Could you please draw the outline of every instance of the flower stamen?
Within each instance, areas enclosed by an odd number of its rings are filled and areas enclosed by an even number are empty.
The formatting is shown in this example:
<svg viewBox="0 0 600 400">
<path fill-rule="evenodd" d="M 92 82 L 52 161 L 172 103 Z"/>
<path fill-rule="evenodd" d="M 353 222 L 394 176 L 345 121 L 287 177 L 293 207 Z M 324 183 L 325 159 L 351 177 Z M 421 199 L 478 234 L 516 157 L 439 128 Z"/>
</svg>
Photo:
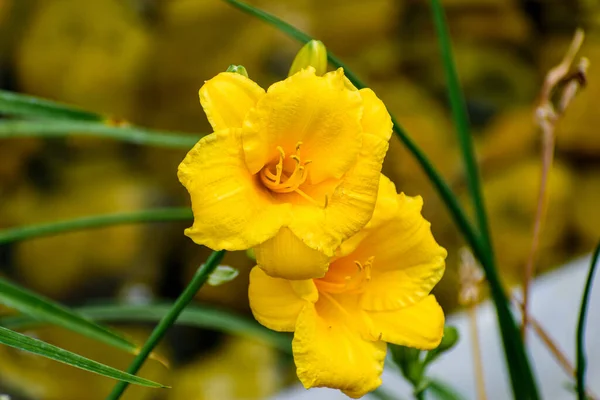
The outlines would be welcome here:
<svg viewBox="0 0 600 400">
<path fill-rule="evenodd" d="M 304 184 L 308 177 L 307 167 L 313 160 L 307 160 L 303 162 L 300 155 L 300 149 L 303 142 L 298 142 L 295 147 L 295 153 L 289 156 L 295 163 L 294 169 L 288 177 L 284 171 L 284 161 L 286 157 L 285 152 L 281 146 L 276 146 L 279 153 L 279 159 L 275 167 L 275 174 L 271 171 L 269 166 L 265 166 L 260 173 L 261 182 L 271 191 L 277 193 L 290 193 L 294 192 L 316 205 L 320 204 L 300 189 L 300 186 Z"/>
</svg>

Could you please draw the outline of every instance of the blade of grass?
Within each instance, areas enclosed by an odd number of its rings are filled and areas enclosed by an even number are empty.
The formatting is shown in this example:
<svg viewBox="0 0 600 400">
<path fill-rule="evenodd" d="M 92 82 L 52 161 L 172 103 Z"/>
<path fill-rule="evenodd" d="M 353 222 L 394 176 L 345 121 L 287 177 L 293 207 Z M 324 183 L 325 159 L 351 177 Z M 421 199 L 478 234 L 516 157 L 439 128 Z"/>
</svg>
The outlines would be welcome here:
<svg viewBox="0 0 600 400">
<path fill-rule="evenodd" d="M 199 140 L 200 136 L 183 134 L 174 132 L 149 130 L 130 126 L 113 126 L 100 122 L 60 120 L 52 121 L 25 120 L 9 120 L 0 123 L 0 139 L 31 137 L 50 138 L 70 136 L 92 136 L 119 140 L 140 145 L 147 145 L 159 147 L 189 149 Z"/>
<path fill-rule="evenodd" d="M 34 318 L 51 323 L 104 343 L 126 351 L 133 354 L 137 353 L 137 346 L 118 333 L 113 331 L 106 327 L 101 326 L 71 310 L 49 299 L 34 293 L 7 280 L 0 277 L 0 303 L 4 304 Z"/>
<path fill-rule="evenodd" d="M 473 204 L 480 237 L 488 260 L 488 269 L 496 269 L 490 267 L 494 261 L 493 250 L 480 183 L 480 178 L 470 131 L 468 116 L 453 57 L 449 34 L 442 5 L 439 0 L 431 0 L 433 21 L 435 26 L 440 47 L 441 56 L 448 87 L 449 100 L 466 171 L 468 187 Z M 513 328 L 506 325 L 509 321 L 501 325 L 501 330 L 510 336 L 504 343 L 506 359 L 515 398 L 523 398 L 524 394 L 528 393 L 526 398 L 538 399 L 538 394 L 536 385 L 525 351 L 522 340 L 514 337 L 513 333 L 517 327 L 511 315 Z M 502 301 L 504 310 L 499 312 L 508 314 L 508 299 L 504 295 Z"/>
<path fill-rule="evenodd" d="M 56 102 L 36 97 L 3 90 L 0 90 L 0 114 L 7 115 L 23 116 L 36 118 L 51 119 L 66 119 L 92 121 L 101 121 L 106 118 L 100 115 Z"/>
<path fill-rule="evenodd" d="M 252 319 L 237 315 L 227 311 L 207 306 L 190 305 L 183 310 L 175 324 L 215 330 L 231 334 L 253 338 L 265 341 L 283 352 L 291 354 L 291 336 L 286 334 L 269 330 Z M 106 304 L 87 306 L 76 308 L 75 311 L 95 321 L 110 322 L 159 322 L 169 311 L 173 307 L 174 303 L 155 303 L 157 304 L 141 305 Z M 42 322 L 25 315 L 18 315 L 0 318 L 0 326 L 16 330 L 29 329 L 39 326 Z"/>
<path fill-rule="evenodd" d="M 0 245 L 2 244 L 30 239 L 38 237 L 54 235 L 78 230 L 99 228 L 108 226 L 126 224 L 170 221 L 191 220 L 193 217 L 191 209 L 184 207 L 179 208 L 159 208 L 140 211 L 118 213 L 102 215 L 90 216 L 50 223 L 13 228 L 0 231 Z"/>
<path fill-rule="evenodd" d="M 582 301 L 578 319 L 576 345 L 576 354 L 577 392 L 579 400 L 585 400 L 586 396 L 585 377 L 587 365 L 585 350 L 585 328 L 590 295 L 593 281 L 593 279 L 600 255 L 600 244 L 599 242 L 593 254 L 582 298 Z"/>
<path fill-rule="evenodd" d="M 165 335 L 168 329 L 175 323 L 179 316 L 192 300 L 198 291 L 204 284 L 207 280 L 210 274 L 214 271 L 221 261 L 226 251 L 222 250 L 220 251 L 214 251 L 204 264 L 199 268 L 189 284 L 175 302 L 172 307 L 155 328 L 138 355 L 133 361 L 127 371 L 129 374 L 136 374 L 155 347 L 162 339 Z M 107 400 L 115 400 L 120 398 L 127 388 L 128 382 L 119 382 L 114 388 L 107 398 Z"/>
<path fill-rule="evenodd" d="M 505 352 L 505 356 L 509 365 L 516 366 L 515 373 L 511 373 L 511 383 L 516 381 L 520 389 L 521 376 L 528 381 L 533 382 L 533 377 L 514 318 L 508 307 L 509 302 L 498 275 L 494 258 L 487 245 L 472 226 L 460 204 L 448 185 L 426 156 L 401 127 L 392 114 L 395 133 L 419 163 L 442 199 L 449 211 L 451 216 L 481 263 L 490 286 L 490 292 L 495 305 Z M 304 43 L 314 38 L 274 16 L 238 0 L 222 0 L 235 7 L 270 24 L 291 37 Z M 335 56 L 328 50 L 328 60 L 332 65 L 343 68 L 348 79 L 359 89 L 366 87 L 356 75 Z"/>
<path fill-rule="evenodd" d="M 6 328 L 0 327 L 0 343 L 12 347 L 38 355 L 81 369 L 118 380 L 139 385 L 158 388 L 165 388 L 165 386 L 155 382 L 126 373 L 117 369 L 92 360 L 60 348 L 37 339 L 32 338 L 26 335 L 12 331 Z"/>
<path fill-rule="evenodd" d="M 476 220 L 480 233 L 488 248 L 488 252 L 492 252 L 491 242 L 485 207 L 480 184 L 480 177 L 470 130 L 470 125 L 466 106 L 452 54 L 452 49 L 450 41 L 450 36 L 446 22 L 443 7 L 439 0 L 431 0 L 432 8 L 432 14 L 438 38 L 441 56 L 448 88 L 448 95 L 454 122 L 466 171 L 468 187 L 475 211 Z"/>
</svg>

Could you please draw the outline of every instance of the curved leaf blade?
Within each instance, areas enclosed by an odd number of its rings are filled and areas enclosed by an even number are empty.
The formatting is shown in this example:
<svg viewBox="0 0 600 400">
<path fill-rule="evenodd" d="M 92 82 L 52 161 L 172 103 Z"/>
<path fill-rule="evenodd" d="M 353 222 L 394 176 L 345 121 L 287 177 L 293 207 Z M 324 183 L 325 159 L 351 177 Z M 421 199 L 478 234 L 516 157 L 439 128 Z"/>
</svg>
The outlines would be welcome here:
<svg viewBox="0 0 600 400">
<path fill-rule="evenodd" d="M 101 121 L 105 119 L 103 116 L 90 112 L 82 110 L 56 102 L 36 97 L 3 90 L 0 90 L 0 114 L 21 116 L 50 119 L 69 119 L 93 121 Z"/>
<path fill-rule="evenodd" d="M 585 351 L 585 330 L 588 306 L 593 282 L 593 279 L 600 255 L 600 244 L 599 242 L 594 251 L 584 289 L 582 299 L 578 320 L 576 336 L 576 379 L 577 383 L 576 387 L 579 400 L 586 400 L 586 377 L 587 361 Z"/>
<path fill-rule="evenodd" d="M 91 229 L 114 225 L 140 223 L 191 220 L 193 216 L 191 209 L 184 207 L 179 208 L 165 207 L 138 211 L 99 215 L 88 216 L 74 219 L 42 224 L 13 228 L 0 231 L 0 244 L 20 241 L 37 237 L 48 236 L 78 230 Z"/>
<path fill-rule="evenodd" d="M 89 136 L 119 140 L 139 145 L 146 145 L 158 147 L 182 149 L 189 149 L 195 145 L 202 135 L 195 135 L 166 131 L 157 131 L 131 126 L 113 126 L 100 122 L 69 120 L 43 121 L 35 120 L 8 120 L 0 123 L 0 139 L 32 137 L 49 138 L 65 137 L 70 135 L 83 136 Z"/>
<path fill-rule="evenodd" d="M 241 316 L 216 308 L 198 305 L 190 305 L 184 309 L 175 324 L 215 330 L 231 334 L 258 339 L 271 344 L 281 351 L 291 354 L 291 337 L 286 334 L 269 330 L 252 319 Z M 173 303 L 157 303 L 148 305 L 105 304 L 80 307 L 75 309 L 79 313 L 95 321 L 116 322 L 158 322 L 165 316 L 172 307 Z M 40 322 L 27 316 L 20 315 L 0 318 L 0 325 L 12 329 L 30 329 L 40 325 Z"/>
<path fill-rule="evenodd" d="M 160 388 L 166 388 L 167 386 L 142 378 L 135 376 L 79 355 L 42 341 L 8 329 L 0 327 L 0 343 L 12 347 L 38 355 L 84 370 L 121 381 L 149 387 Z"/>
<path fill-rule="evenodd" d="M 34 293 L 7 280 L 0 277 L 0 303 L 4 304 L 34 318 L 51 323 L 80 334 L 134 354 L 138 352 L 138 347 L 118 333 L 115 332 L 106 327 L 100 325 L 49 299 Z"/>
</svg>

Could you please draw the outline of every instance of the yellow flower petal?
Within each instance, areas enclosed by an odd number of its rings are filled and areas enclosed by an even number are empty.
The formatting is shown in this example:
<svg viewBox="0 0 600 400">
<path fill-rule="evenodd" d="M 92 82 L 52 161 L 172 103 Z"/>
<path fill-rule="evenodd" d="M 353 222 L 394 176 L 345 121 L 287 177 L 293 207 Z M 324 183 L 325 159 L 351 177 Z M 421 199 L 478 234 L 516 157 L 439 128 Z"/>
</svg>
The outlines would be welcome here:
<svg viewBox="0 0 600 400">
<path fill-rule="evenodd" d="M 398 206 L 396 215 L 390 220 L 371 230 L 347 260 L 337 260 L 351 265 L 354 260 L 363 261 L 374 255 L 372 278 L 365 286 L 360 305 L 366 310 L 390 310 L 406 307 L 426 297 L 443 276 L 445 265 L 446 250 L 437 244 L 430 230 L 430 224 L 421 215 L 422 201 L 420 197 L 409 197 L 401 194 L 397 196 Z"/>
<path fill-rule="evenodd" d="M 197 243 L 205 245 L 213 249 L 244 250 L 257 245 L 273 237 L 289 219 L 289 204 L 274 204 L 271 195 L 260 186 L 245 166 L 241 144 L 240 128 L 216 132 L 201 139 L 187 155 L 178 170 L 178 177 L 190 194 L 194 216 L 194 224 L 184 232 Z"/>
<path fill-rule="evenodd" d="M 254 248 L 257 263 L 269 276 L 295 280 L 306 279 L 319 278 L 325 275 L 328 267 L 330 258 L 324 254 L 307 246 L 295 235 L 287 228 L 281 228 L 281 230 L 272 238 Z"/>
<path fill-rule="evenodd" d="M 372 322 L 372 326 L 370 336 L 372 340 L 378 339 L 387 342 L 414 348 L 426 350 L 432 349 L 438 346 L 442 338 L 445 318 L 442 309 L 437 302 L 433 295 L 430 295 L 423 300 L 409 307 L 393 311 L 375 311 L 367 312 Z"/>
<path fill-rule="evenodd" d="M 248 78 L 240 74 L 231 72 L 225 72 L 219 74 L 205 83 L 199 91 L 200 101 L 210 123 L 215 131 L 231 128 L 241 128 L 243 123 L 244 118 L 250 109 L 255 106 L 258 101 L 265 93 L 264 89 Z"/>
<path fill-rule="evenodd" d="M 323 181 L 328 178 L 340 178 L 355 162 L 361 143 L 362 128 L 360 122 L 362 111 L 362 100 L 359 93 L 346 89 L 343 80 L 343 71 L 321 77 L 315 75 L 314 68 L 310 67 L 299 72 L 285 80 L 272 85 L 247 116 L 244 126 L 243 142 L 246 160 L 249 169 L 253 174 L 258 172 L 267 164 L 279 159 L 278 145 L 282 148 L 286 154 L 294 154 L 297 144 L 303 142 L 300 150 L 303 160 L 310 159 L 309 182 L 315 184 Z"/>
<path fill-rule="evenodd" d="M 340 306 L 322 297 L 316 305 L 307 305 L 301 312 L 298 318 L 292 346 L 299 379 L 306 388 L 317 387 L 327 387 L 339 389 L 352 398 L 359 398 L 380 386 L 383 367 L 386 354 L 386 344 L 380 341 L 369 341 L 364 339 L 352 320 L 352 315 L 345 315 Z"/>
<path fill-rule="evenodd" d="M 391 118 L 384 104 L 375 94 L 371 89 L 366 88 L 359 91 L 363 100 L 363 115 L 361 121 L 364 132 L 370 133 L 381 137 L 388 141 L 391 137 L 393 124 L 392 123 Z"/>
<path fill-rule="evenodd" d="M 254 267 L 250 272 L 249 299 L 250 306 L 254 316 L 259 323 L 273 330 L 287 332 L 295 331 L 296 321 L 303 307 L 308 304 L 316 302 L 318 298 L 318 292 L 312 280 L 298 281 L 292 281 L 270 277 L 258 267 Z"/>
<path fill-rule="evenodd" d="M 333 256 L 339 245 L 366 225 L 372 216 L 377 196 L 379 184 L 381 165 L 388 147 L 388 142 L 374 135 L 364 134 L 362 147 L 357 162 L 345 176 L 329 198 L 327 207 L 323 208 L 313 205 L 292 205 L 293 219 L 289 227 L 308 246 L 324 253 L 329 256 Z"/>
<path fill-rule="evenodd" d="M 336 257 L 342 257 L 347 255 L 354 251 L 365 237 L 369 234 L 371 230 L 379 226 L 384 222 L 391 219 L 396 215 L 398 207 L 396 188 L 393 182 L 381 173 L 377 199 L 372 217 L 365 227 L 353 236 L 341 244 L 336 253 Z"/>
</svg>

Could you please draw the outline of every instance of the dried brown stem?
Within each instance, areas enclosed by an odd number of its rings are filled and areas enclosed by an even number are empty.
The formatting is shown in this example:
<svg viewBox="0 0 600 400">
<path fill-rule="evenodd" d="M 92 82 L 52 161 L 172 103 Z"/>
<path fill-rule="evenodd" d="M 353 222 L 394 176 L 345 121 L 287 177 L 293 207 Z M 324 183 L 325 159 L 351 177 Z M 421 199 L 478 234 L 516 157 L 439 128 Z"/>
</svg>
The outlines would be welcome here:
<svg viewBox="0 0 600 400">
<path fill-rule="evenodd" d="M 530 285 L 535 269 L 535 265 L 543 223 L 546 215 L 548 192 L 548 176 L 553 164 L 555 141 L 555 130 L 557 121 L 563 114 L 577 92 L 586 82 L 586 73 L 589 63 L 588 59 L 582 58 L 579 63 L 574 74 L 570 72 L 573 61 L 583 42 L 584 34 L 582 30 L 578 29 L 566 54 L 560 64 L 550 70 L 547 75 L 541 90 L 539 103 L 536 109 L 536 116 L 538 124 L 542 132 L 542 147 L 541 158 L 542 166 L 536 211 L 533 229 L 532 242 L 524 271 L 523 286 L 523 308 L 521 332 L 524 341 L 528 322 L 529 295 Z M 557 108 L 552 104 L 552 95 L 559 84 L 565 84 Z"/>
<path fill-rule="evenodd" d="M 471 338 L 471 343 L 473 355 L 473 363 L 475 371 L 477 398 L 479 400 L 486 400 L 487 398 L 485 388 L 485 382 L 483 372 L 484 371 L 482 361 L 477 322 L 477 312 L 475 304 L 471 304 L 467 307 L 470 324 Z"/>
<path fill-rule="evenodd" d="M 486 396 L 484 374 L 478 331 L 477 318 L 477 304 L 480 299 L 480 286 L 484 279 L 484 276 L 472 253 L 468 249 L 464 248 L 460 250 L 460 258 L 461 260 L 459 270 L 460 287 L 459 296 L 459 303 L 467 307 L 470 324 L 471 340 L 477 395 L 478 400 L 487 400 Z"/>
</svg>

